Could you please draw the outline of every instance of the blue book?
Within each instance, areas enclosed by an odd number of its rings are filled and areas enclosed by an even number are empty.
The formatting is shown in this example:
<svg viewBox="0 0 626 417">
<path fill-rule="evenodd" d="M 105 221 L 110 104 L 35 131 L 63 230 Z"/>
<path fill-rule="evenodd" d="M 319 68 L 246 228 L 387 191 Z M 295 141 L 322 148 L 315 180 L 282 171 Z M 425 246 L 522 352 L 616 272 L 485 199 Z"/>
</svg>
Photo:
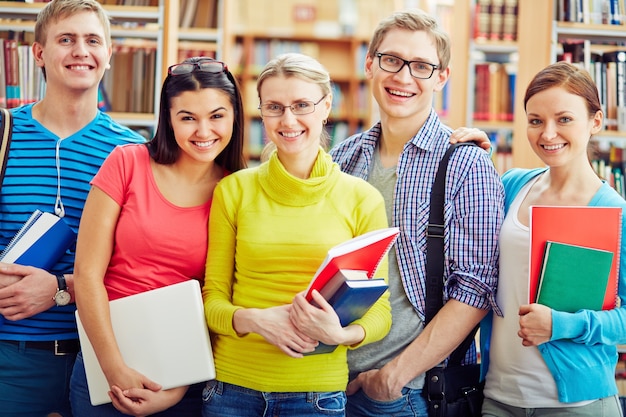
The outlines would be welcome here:
<svg viewBox="0 0 626 417">
<path fill-rule="evenodd" d="M 76 233 L 59 217 L 50 213 L 35 210 L 29 218 L 11 240 L 4 250 L 0 254 L 0 262 L 17 264 L 36 267 L 49 271 L 76 241 Z M 0 327 L 4 321 L 4 317 L 0 314 Z"/>
<path fill-rule="evenodd" d="M 339 279 L 340 283 L 338 287 L 331 296 L 321 292 L 338 315 L 342 327 L 346 326 L 365 315 L 372 306 L 383 294 L 387 290 L 388 285 L 383 278 L 376 278 L 368 279 L 364 272 L 365 279 L 352 279 L 346 270 L 340 270 L 330 282 Z M 335 350 L 337 346 L 320 343 L 313 352 L 307 354 L 314 354 L 329 353 Z"/>
<path fill-rule="evenodd" d="M 36 210 L 15 235 L 0 255 L 0 262 L 31 266 L 47 270 L 51 269 L 65 253 L 76 242 L 76 234 L 63 219 L 51 213 Z"/>
<path fill-rule="evenodd" d="M 348 280 L 344 281 L 336 292 L 329 300 L 329 304 L 332 305 L 340 320 L 341 325 L 344 327 L 356 320 L 361 318 L 382 295 L 388 287 L 387 283 L 381 278 L 375 278 L 364 280 Z"/>
</svg>

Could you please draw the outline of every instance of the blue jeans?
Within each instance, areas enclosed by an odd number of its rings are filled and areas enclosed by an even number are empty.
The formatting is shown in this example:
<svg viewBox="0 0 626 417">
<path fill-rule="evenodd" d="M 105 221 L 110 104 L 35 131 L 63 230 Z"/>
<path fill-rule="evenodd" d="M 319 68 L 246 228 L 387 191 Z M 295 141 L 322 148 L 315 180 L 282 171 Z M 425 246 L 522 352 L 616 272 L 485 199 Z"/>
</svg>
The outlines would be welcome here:
<svg viewBox="0 0 626 417">
<path fill-rule="evenodd" d="M 345 416 L 346 397 L 344 391 L 332 392 L 262 392 L 214 380 L 207 383 L 203 393 L 203 404 L 202 417 L 245 417 L 249 416 L 262 417 L 303 417 L 326 416 Z"/>
<path fill-rule="evenodd" d="M 402 417 L 428 417 L 428 413 L 426 401 L 422 394 L 422 390 L 410 389 L 405 387 L 402 391 L 403 396 L 396 400 L 387 402 L 383 402 L 371 399 L 361 390 L 350 396 L 349 395 L 346 410 L 346 416 L 351 417 L 381 417 L 385 416 Z"/>
<path fill-rule="evenodd" d="M 82 353 L 78 353 L 70 381 L 70 395 L 71 405 L 74 412 L 74 417 L 120 417 L 127 415 L 120 412 L 110 403 L 95 406 L 91 405 L 89 395 Z M 181 401 L 167 410 L 151 415 L 153 417 L 200 417 L 202 404 L 201 399 L 202 393 L 205 383 L 191 385 Z"/>
<path fill-rule="evenodd" d="M 482 411 L 482 416 L 489 417 L 495 416 L 500 417 L 525 417 L 530 415 L 540 417 L 620 417 L 624 415 L 622 409 L 618 396 L 610 396 L 592 402 L 587 405 L 576 407 L 534 408 L 530 409 L 510 406 L 488 398 L 484 399 Z"/>
<path fill-rule="evenodd" d="M 60 356 L 55 356 L 53 352 L 39 349 L 25 348 L 23 342 L 16 344 L 0 340 L 0 415 L 15 417 L 40 417 L 56 412 L 65 417 L 72 417 L 69 400 L 69 385 L 75 354 Z"/>
</svg>

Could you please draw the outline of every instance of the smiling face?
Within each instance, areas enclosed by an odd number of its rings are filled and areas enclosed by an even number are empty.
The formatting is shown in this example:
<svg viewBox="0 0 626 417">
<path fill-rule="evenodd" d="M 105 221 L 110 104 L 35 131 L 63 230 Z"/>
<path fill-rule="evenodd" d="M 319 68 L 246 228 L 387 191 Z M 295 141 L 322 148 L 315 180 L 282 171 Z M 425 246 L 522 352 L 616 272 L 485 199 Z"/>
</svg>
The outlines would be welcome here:
<svg viewBox="0 0 626 417">
<path fill-rule="evenodd" d="M 204 163 L 213 161 L 224 149 L 230 141 L 233 133 L 234 109 L 227 94 L 216 88 L 205 88 L 197 91 L 186 91 L 171 99 L 170 115 L 172 127 L 176 141 L 180 149 L 179 159 L 186 159 Z"/>
<path fill-rule="evenodd" d="M 590 116 L 586 101 L 579 95 L 573 94 L 561 87 L 552 87 L 534 94 L 526 103 L 527 122 L 527 136 L 530 144 L 534 151 L 547 166 L 562 166 L 571 163 L 581 163 L 588 164 L 587 147 L 591 135 L 597 133 L 602 127 L 602 113 L 599 111 Z"/>
<path fill-rule="evenodd" d="M 39 67 L 45 67 L 46 77 L 48 88 L 72 90 L 72 91 L 97 90 L 98 86 L 111 57 L 111 48 L 107 45 L 105 32 L 102 24 L 94 12 L 85 11 L 63 17 L 49 23 L 46 32 L 46 39 L 44 43 L 33 42 L 33 50 L 36 63 Z"/>
<path fill-rule="evenodd" d="M 400 119 L 415 118 L 422 122 L 427 118 L 432 106 L 434 92 L 441 90 L 447 81 L 449 69 L 435 71 L 429 79 L 419 79 L 411 76 L 408 66 L 404 66 L 398 73 L 386 72 L 380 68 L 378 57 L 367 56 L 365 66 L 367 78 L 372 80 L 371 86 L 373 94 L 380 108 L 382 118 Z M 416 31 L 394 28 L 387 32 L 378 47 L 377 52 L 393 55 L 406 61 L 419 61 L 436 65 L 440 64 L 438 57 L 436 45 L 430 36 L 424 31 Z"/>
<path fill-rule="evenodd" d="M 294 115 L 290 108 L 285 108 L 281 116 L 264 117 L 263 121 L 268 138 L 274 143 L 281 159 L 291 156 L 302 156 L 316 158 L 319 149 L 324 121 L 328 118 L 332 104 L 332 97 L 328 95 L 316 105 L 312 113 L 301 115 Z M 259 92 L 261 104 L 275 104 L 283 106 L 289 106 L 307 101 L 317 103 L 324 95 L 320 86 L 316 84 L 297 77 L 272 76 L 264 79 Z"/>
</svg>

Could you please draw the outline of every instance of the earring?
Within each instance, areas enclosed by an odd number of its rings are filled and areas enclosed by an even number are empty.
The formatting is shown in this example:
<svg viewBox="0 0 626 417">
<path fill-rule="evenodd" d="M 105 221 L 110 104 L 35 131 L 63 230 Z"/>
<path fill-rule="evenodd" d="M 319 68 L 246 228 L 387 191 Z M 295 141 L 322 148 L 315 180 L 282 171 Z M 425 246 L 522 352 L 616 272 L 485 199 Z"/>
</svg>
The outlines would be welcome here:
<svg viewBox="0 0 626 417">
<path fill-rule="evenodd" d="M 328 121 L 328 119 L 324 119 L 322 123 L 324 125 L 326 125 Z"/>
</svg>

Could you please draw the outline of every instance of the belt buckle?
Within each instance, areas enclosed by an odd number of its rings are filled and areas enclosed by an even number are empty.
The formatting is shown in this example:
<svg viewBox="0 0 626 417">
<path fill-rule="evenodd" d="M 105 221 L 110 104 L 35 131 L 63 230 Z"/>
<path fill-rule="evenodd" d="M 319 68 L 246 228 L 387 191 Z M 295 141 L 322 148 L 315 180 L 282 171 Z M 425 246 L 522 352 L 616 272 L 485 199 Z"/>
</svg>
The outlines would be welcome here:
<svg viewBox="0 0 626 417">
<path fill-rule="evenodd" d="M 59 350 L 59 342 L 60 341 L 56 340 L 54 342 L 54 355 L 57 356 L 63 356 L 68 355 L 68 352 L 62 351 Z"/>
</svg>

